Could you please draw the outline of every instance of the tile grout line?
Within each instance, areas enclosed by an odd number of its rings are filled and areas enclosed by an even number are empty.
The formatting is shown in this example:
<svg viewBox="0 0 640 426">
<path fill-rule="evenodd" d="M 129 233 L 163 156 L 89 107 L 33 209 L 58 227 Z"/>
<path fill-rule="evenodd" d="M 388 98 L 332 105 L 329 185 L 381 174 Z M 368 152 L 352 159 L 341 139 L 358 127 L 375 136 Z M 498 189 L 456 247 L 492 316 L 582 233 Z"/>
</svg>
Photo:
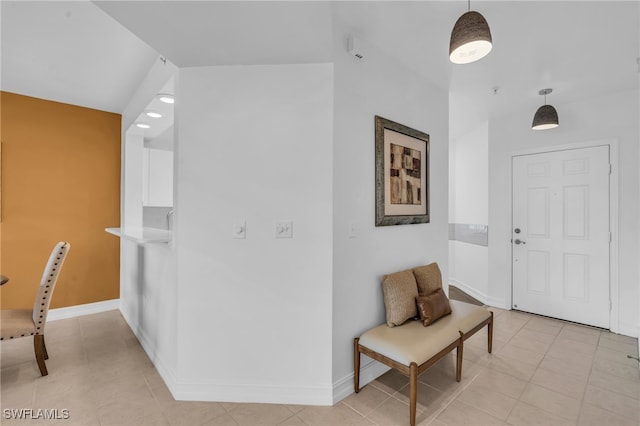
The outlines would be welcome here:
<svg viewBox="0 0 640 426">
<path fill-rule="evenodd" d="M 361 412 L 354 407 L 350 405 L 346 402 L 344 401 L 340 401 L 340 403 L 341 403 L 358 414 L 363 418 L 367 418 L 368 415 Z M 382 402 L 378 404 L 373 408 L 371 410 L 372 413 L 374 411 L 386 402 L 391 396 L 392 395 L 387 394 L 387 398 L 385 398 Z"/>
<path fill-rule="evenodd" d="M 518 402 L 527 404 L 556 417 L 561 417 L 554 413 L 552 413 L 543 408 L 539 407 L 528 402 L 522 400 L 522 396 L 523 396 L 526 390 L 529 385 L 540 386 L 532 382 L 532 380 L 545 358 L 547 357 L 550 350 L 558 339 L 564 327 L 564 323 L 556 335 L 555 335 L 553 340 L 545 352 L 543 357 L 539 364 L 534 371 L 533 375 L 528 379 L 527 384 L 518 398 Z M 573 424 L 577 423 L 577 418 L 576 420 Z M 511 415 L 511 411 L 509 415 Z"/>
<path fill-rule="evenodd" d="M 466 385 L 458 389 L 451 394 L 437 410 L 429 416 L 427 418 L 425 421 L 429 424 L 435 420 L 442 412 L 450 406 L 452 402 L 456 399 L 480 376 L 483 371 L 481 366 L 480 370 L 470 379 Z"/>
<path fill-rule="evenodd" d="M 553 341 L 551 343 L 546 349 L 541 359 L 537 364 L 535 369 L 533 373 L 529 379 L 525 381 L 522 381 L 526 383 L 522 390 L 516 399 L 516 403 L 509 411 L 504 421 L 505 424 L 508 424 L 508 420 L 513 412 L 513 411 L 518 403 L 526 403 L 521 399 L 527 387 L 532 384 L 532 379 L 535 375 L 551 347 L 555 342 L 560 334 L 560 330 L 554 337 Z M 505 343 L 502 347 L 506 347 L 513 339 L 517 334 L 524 330 L 526 326 L 533 318 L 528 318 L 523 324 Z M 503 373 L 515 378 L 520 379 L 507 373 Z M 536 331 L 535 329 L 530 331 Z M 483 410 L 481 411 L 487 412 Z"/>
<path fill-rule="evenodd" d="M 586 396 L 588 389 L 591 377 L 594 371 L 595 355 L 600 344 L 600 341 L 602 337 L 602 332 L 599 333 L 596 348 L 594 352 L 593 357 L 589 370 L 589 374 L 588 374 L 584 392 L 580 401 L 580 411 L 576 422 L 580 421 L 580 417 L 584 407 L 585 403 Z"/>
<path fill-rule="evenodd" d="M 528 380 L 516 399 L 516 403 L 511 408 L 503 421 L 506 424 L 514 409 L 518 402 L 521 402 L 521 398 L 528 384 L 530 384 L 533 377 L 540 366 L 546 354 L 553 343 L 553 341 L 546 350 L 543 355 L 542 359 L 538 363 L 535 370 L 533 375 Z M 523 324 L 506 342 L 503 347 L 506 347 L 514 338 L 518 334 L 525 329 L 526 324 L 532 319 L 528 318 Z M 483 409 L 480 410 L 488 414 L 492 415 L 494 414 L 489 413 Z M 510 376 L 516 378 L 507 373 L 503 373 Z M 554 343 L 557 337 L 557 335 L 554 339 Z M 517 345 L 514 346 L 518 347 Z"/>
<path fill-rule="evenodd" d="M 585 404 L 585 400 L 587 391 L 587 388 L 590 384 L 591 375 L 594 373 L 595 356 L 594 352 L 594 358 L 591 364 L 588 378 L 587 382 L 581 403 L 581 411 Z M 595 407 L 607 412 L 612 413 L 630 420 L 638 420 L 636 419 L 632 419 L 624 414 L 619 412 L 615 412 L 606 408 L 598 406 Z M 631 398 L 624 394 L 617 392 L 613 390 L 602 388 L 596 385 L 590 385 L 603 391 L 612 393 L 629 398 Z M 600 342 L 602 338 L 602 330 L 598 338 L 598 342 L 596 346 L 596 354 L 598 349 L 600 346 Z M 603 346 L 604 349 L 614 350 L 609 348 Z M 617 379 L 625 379 L 616 376 Z M 610 362 L 615 362 L 614 360 Z M 593 406 L 595 405 L 589 404 Z M 640 405 L 640 399 L 639 402 Z"/>
<path fill-rule="evenodd" d="M 166 416 L 158 399 L 151 386 L 147 377 L 143 375 L 143 379 L 147 387 L 147 389 L 151 395 L 157 407 L 158 411 L 164 420 L 170 425 L 171 423 L 167 417 Z"/>
</svg>

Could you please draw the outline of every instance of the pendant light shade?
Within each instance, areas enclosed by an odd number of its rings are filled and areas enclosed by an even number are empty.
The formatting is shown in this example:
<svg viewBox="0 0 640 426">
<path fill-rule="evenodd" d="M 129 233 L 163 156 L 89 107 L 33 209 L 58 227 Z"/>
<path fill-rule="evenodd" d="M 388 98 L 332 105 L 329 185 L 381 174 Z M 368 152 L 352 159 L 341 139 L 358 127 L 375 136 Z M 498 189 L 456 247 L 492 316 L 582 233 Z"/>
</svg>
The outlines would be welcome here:
<svg viewBox="0 0 640 426">
<path fill-rule="evenodd" d="M 545 96 L 545 105 L 539 107 L 534 116 L 532 124 L 532 130 L 542 130 L 551 129 L 559 126 L 559 122 L 558 115 L 556 109 L 552 106 L 546 104 L 546 95 L 552 92 L 552 89 L 543 89 L 539 91 L 539 94 Z"/>
<path fill-rule="evenodd" d="M 474 11 L 468 11 L 457 20 L 451 33 L 449 54 L 451 62 L 458 64 L 464 64 L 476 61 L 487 55 L 492 50 L 492 39 L 490 29 L 488 24 L 484 17 L 479 13 Z"/>
</svg>

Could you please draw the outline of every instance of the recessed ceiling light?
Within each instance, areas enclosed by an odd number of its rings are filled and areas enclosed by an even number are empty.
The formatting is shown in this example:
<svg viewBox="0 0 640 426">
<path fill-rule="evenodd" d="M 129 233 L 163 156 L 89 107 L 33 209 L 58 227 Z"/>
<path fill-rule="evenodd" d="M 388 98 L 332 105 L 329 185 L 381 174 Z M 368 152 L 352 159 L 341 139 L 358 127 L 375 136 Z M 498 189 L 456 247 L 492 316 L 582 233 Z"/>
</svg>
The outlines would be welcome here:
<svg viewBox="0 0 640 426">
<path fill-rule="evenodd" d="M 159 94 L 159 100 L 162 102 L 169 104 L 174 104 L 175 100 L 173 96 L 174 95 L 166 94 Z"/>
<path fill-rule="evenodd" d="M 145 113 L 148 117 L 155 118 L 161 118 L 163 115 L 161 113 L 154 111 L 148 111 Z"/>
<path fill-rule="evenodd" d="M 136 125 L 138 128 L 145 129 L 149 129 L 151 126 L 145 123 L 136 123 Z"/>
</svg>

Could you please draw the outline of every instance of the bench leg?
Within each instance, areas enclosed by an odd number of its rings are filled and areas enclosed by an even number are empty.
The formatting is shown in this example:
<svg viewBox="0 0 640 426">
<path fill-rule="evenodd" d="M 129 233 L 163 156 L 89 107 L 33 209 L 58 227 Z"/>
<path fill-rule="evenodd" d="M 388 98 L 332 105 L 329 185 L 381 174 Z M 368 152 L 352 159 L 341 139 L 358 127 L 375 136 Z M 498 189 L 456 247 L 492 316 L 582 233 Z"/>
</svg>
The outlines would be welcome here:
<svg viewBox="0 0 640 426">
<path fill-rule="evenodd" d="M 494 315 L 492 311 L 490 312 L 491 316 L 490 320 L 488 324 L 488 353 L 492 353 L 492 341 L 493 335 Z"/>
<path fill-rule="evenodd" d="M 418 368 L 416 363 L 413 361 L 410 365 L 410 425 L 415 426 L 416 414 L 417 389 L 417 381 L 418 373 L 417 375 Z"/>
<path fill-rule="evenodd" d="M 360 361 L 359 338 L 355 338 L 354 341 L 354 389 L 355 393 L 358 393 L 360 389 L 359 386 Z"/>
<path fill-rule="evenodd" d="M 462 367 L 463 359 L 464 337 L 464 333 L 461 331 L 459 331 L 460 335 L 460 339 L 459 344 L 457 348 L 457 355 L 456 374 L 456 378 L 457 382 L 461 382 Z"/>
</svg>

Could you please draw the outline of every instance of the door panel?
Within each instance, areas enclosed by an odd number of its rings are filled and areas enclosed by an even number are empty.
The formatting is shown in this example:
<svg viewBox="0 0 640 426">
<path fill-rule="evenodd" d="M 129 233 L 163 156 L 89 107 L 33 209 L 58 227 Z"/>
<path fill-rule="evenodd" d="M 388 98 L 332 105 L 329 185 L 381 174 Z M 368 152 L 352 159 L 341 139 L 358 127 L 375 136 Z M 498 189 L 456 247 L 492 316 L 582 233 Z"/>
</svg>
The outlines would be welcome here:
<svg viewBox="0 0 640 426">
<path fill-rule="evenodd" d="M 609 225 L 609 146 L 601 146 L 513 157 L 513 231 L 512 235 L 513 283 L 513 306 L 517 309 L 609 329 L 609 246 L 610 242 Z"/>
<path fill-rule="evenodd" d="M 576 301 L 588 302 L 589 298 L 589 264 L 590 260 L 588 255 L 571 253 L 564 253 L 563 264 L 564 277 L 563 281 L 564 289 L 564 298 Z"/>
<path fill-rule="evenodd" d="M 528 293 L 542 295 L 549 295 L 549 252 L 537 250 L 528 250 L 527 257 L 527 289 Z"/>
<path fill-rule="evenodd" d="M 549 188 L 537 188 L 528 188 L 527 210 L 529 214 L 527 216 L 527 228 L 529 236 L 534 237 L 539 237 L 548 238 L 549 234 Z"/>
<path fill-rule="evenodd" d="M 574 186 L 567 186 L 563 188 L 563 227 L 565 240 L 572 239 L 588 240 L 589 232 L 589 186 L 585 185 L 578 185 Z"/>
</svg>

